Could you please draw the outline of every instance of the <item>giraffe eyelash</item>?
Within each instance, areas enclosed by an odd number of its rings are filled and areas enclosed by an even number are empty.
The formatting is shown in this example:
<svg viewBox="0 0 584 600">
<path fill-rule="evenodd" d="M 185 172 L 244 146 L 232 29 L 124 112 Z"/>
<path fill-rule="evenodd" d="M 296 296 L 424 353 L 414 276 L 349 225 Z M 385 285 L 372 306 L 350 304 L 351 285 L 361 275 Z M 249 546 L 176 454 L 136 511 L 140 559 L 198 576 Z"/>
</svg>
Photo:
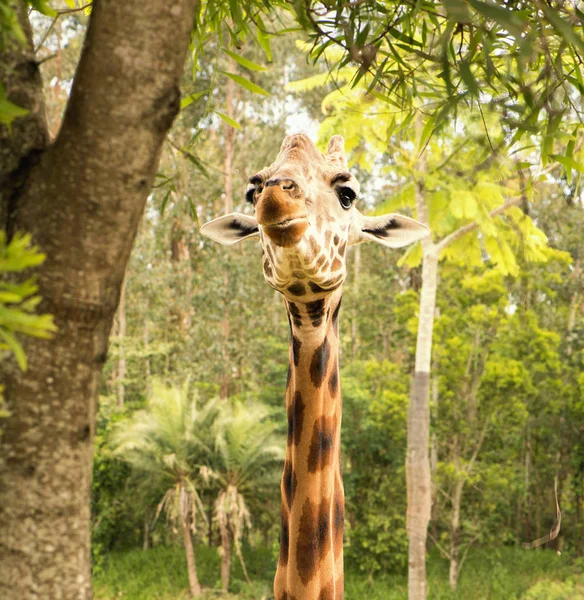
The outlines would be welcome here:
<svg viewBox="0 0 584 600">
<path fill-rule="evenodd" d="M 253 204 L 256 189 L 255 187 L 251 187 L 246 191 L 245 196 L 245 198 L 247 203 Z"/>
</svg>

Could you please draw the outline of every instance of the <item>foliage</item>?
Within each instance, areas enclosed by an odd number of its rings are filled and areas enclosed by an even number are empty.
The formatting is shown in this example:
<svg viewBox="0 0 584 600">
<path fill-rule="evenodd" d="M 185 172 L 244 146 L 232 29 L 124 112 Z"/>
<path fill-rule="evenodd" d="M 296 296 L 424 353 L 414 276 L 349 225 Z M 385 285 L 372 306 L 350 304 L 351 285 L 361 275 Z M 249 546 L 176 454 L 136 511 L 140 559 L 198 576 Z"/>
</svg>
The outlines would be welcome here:
<svg viewBox="0 0 584 600">
<path fill-rule="evenodd" d="M 344 133 L 353 168 L 363 186 L 361 202 L 370 212 L 414 212 L 416 186 L 424 186 L 436 242 L 467 226 L 477 227 L 444 248 L 434 349 L 437 397 L 433 418 L 439 488 L 432 527 L 441 546 L 450 541 L 451 489 L 462 477 L 465 482 L 461 518 L 461 544 L 471 548 L 460 581 L 460 598 L 516 598 L 556 585 L 567 588 L 568 555 L 584 552 L 584 465 L 582 461 L 584 418 L 582 319 L 582 198 L 576 171 L 584 161 L 579 138 L 578 70 L 572 60 L 573 44 L 558 45 L 559 33 L 542 12 L 541 25 L 532 23 L 536 4 L 500 2 L 496 6 L 526 22 L 524 37 L 533 41 L 530 56 L 519 56 L 529 47 L 493 17 L 480 13 L 486 2 L 365 3 L 314 7 L 294 3 L 202 2 L 183 83 L 182 110 L 169 136 L 126 277 L 125 333 L 116 325 L 100 391 L 92 515 L 97 593 L 103 597 L 176 598 L 187 587 L 183 556 L 162 519 L 151 525 L 165 492 L 170 513 L 177 513 L 175 477 L 188 472 L 210 524 L 197 530 L 197 556 L 204 585 L 219 589 L 217 498 L 224 517 L 238 523 L 242 552 L 253 585 L 248 587 L 237 564 L 230 590 L 255 599 L 270 594 L 279 530 L 277 467 L 240 469 L 260 449 L 247 410 L 270 412 L 283 432 L 288 330 L 282 302 L 263 282 L 258 246 L 247 243 L 231 254 L 199 237 L 196 225 L 218 214 L 225 206 L 227 138 L 231 129 L 233 210 L 246 211 L 244 195 L 248 175 L 274 158 L 284 134 L 325 116 L 319 134 Z M 346 504 L 347 598 L 404 598 L 405 424 L 409 376 L 413 365 L 422 252 L 418 245 L 403 255 L 364 245 L 350 251 L 340 327 L 344 412 L 342 441 Z M 139 471 L 117 458 L 109 443 L 113 432 L 143 418 L 156 381 L 189 381 L 200 408 L 218 396 L 226 374 L 230 380 L 225 412 L 240 433 L 217 444 L 219 420 L 195 431 L 199 446 L 178 443 L 189 429 L 177 427 L 159 451 L 147 452 Z M 39 53 L 44 80 L 61 80 L 63 89 L 46 88 L 53 132 L 57 132 L 67 83 L 72 79 L 85 22 L 78 14 L 59 18 L 75 24 L 75 36 L 61 48 L 61 61 L 47 60 L 58 42 L 54 30 Z M 552 484 L 557 476 L 563 516 L 562 558 L 548 552 L 522 553 L 511 548 L 548 531 L 556 518 Z M 285 12 L 291 8 L 312 32 L 313 59 L 328 41 L 314 26 L 340 13 L 323 31 L 335 37 L 312 66 L 304 63 L 308 47 L 279 32 L 294 25 Z M 454 598 L 447 586 L 447 565 L 434 554 L 428 566 L 431 598 Z M 551 65 L 540 45 L 542 32 L 561 61 Z M 145 538 L 155 547 L 149 552 L 118 552 L 141 545 Z M 367 64 L 368 43 L 380 33 L 372 63 Z M 484 439 L 470 472 L 466 471 L 484 428 Z M 123 407 L 117 407 L 116 391 L 121 385 L 126 393 Z M 469 22 L 456 17 L 456 6 L 468 9 Z M 249 511 L 254 529 L 240 527 Z M 565 2 L 558 18 L 572 20 Z M 227 114 L 228 85 L 233 107 Z M 509 202 L 503 214 L 490 214 Z"/>
<path fill-rule="evenodd" d="M 17 233 L 9 242 L 4 231 L 0 231 L 0 358 L 13 354 L 19 366 L 25 372 L 27 368 L 27 359 L 24 348 L 19 340 L 19 336 L 31 336 L 48 339 L 56 330 L 52 316 L 47 314 L 37 315 L 35 311 L 41 299 L 36 293 L 38 289 L 33 276 L 16 283 L 2 280 L 1 275 L 8 273 L 18 273 L 23 272 L 42 263 L 46 257 L 37 248 L 30 245 L 30 235 Z M 3 408 L 2 391 L 2 386 L 0 386 L 0 417 L 7 416 L 8 412 Z"/>
<path fill-rule="evenodd" d="M 347 510 L 352 516 L 346 535 L 347 541 L 347 560 L 354 568 L 371 574 L 381 572 L 403 570 L 407 562 L 407 544 L 405 532 L 405 500 L 402 492 L 404 488 L 405 424 L 408 399 L 408 376 L 395 365 L 386 360 L 382 362 L 370 361 L 354 362 L 342 371 L 344 411 L 344 425 L 342 434 L 345 490 Z"/>
<path fill-rule="evenodd" d="M 196 527 L 196 515 L 200 513 L 204 520 L 206 515 L 200 498 L 196 481 L 197 471 L 211 452 L 205 434 L 209 429 L 216 415 L 216 406 L 212 401 L 200 407 L 197 397 L 190 392 L 188 381 L 181 388 L 168 387 L 154 381 L 152 394 L 148 403 L 148 409 L 136 412 L 129 421 L 119 423 L 113 435 L 114 453 L 128 463 L 139 474 L 142 485 L 166 488 L 164 494 L 159 501 L 157 514 L 164 510 L 170 523 L 187 523 L 194 531 Z"/>
<path fill-rule="evenodd" d="M 422 2 L 390 2 L 364 1 L 348 5 L 340 1 L 325 3 L 293 4 L 298 21 L 310 31 L 311 57 L 317 62 L 330 47 L 341 49 L 333 64 L 339 71 L 352 62 L 358 65 L 347 87 L 351 89 L 363 82 L 368 93 L 383 102 L 388 110 L 403 111 L 410 122 L 418 109 L 429 116 L 426 127 L 429 136 L 450 120 L 455 119 L 461 107 L 470 107 L 478 113 L 494 111 L 508 135 L 507 144 L 532 135 L 541 137 L 543 161 L 565 149 L 565 160 L 571 169 L 575 122 L 581 121 L 581 109 L 575 100 L 584 90 L 580 65 L 584 44 L 581 6 L 578 1 L 528 2 L 506 2 L 491 0 L 426 0 Z"/>
<path fill-rule="evenodd" d="M 430 555 L 428 568 L 429 596 L 430 600 L 453 600 L 457 599 L 494 600 L 560 600 L 555 596 L 545 596 L 546 591 L 558 589 L 579 591 L 584 574 L 580 565 L 564 554 L 561 558 L 551 551 L 540 552 L 503 548 L 477 551 L 469 560 L 468 570 L 461 575 L 460 588 L 456 595 L 451 591 L 447 582 L 447 565 L 435 552 Z M 183 553 L 176 547 L 158 547 L 146 552 L 138 550 L 114 553 L 108 557 L 104 571 L 95 577 L 95 600 L 112 600 L 122 594 L 126 600 L 178 600 L 187 586 Z M 405 576 L 382 573 L 369 577 L 354 569 L 348 560 L 345 576 L 345 595 L 348 600 L 367 598 L 374 600 L 404 600 L 407 596 Z M 264 549 L 254 549 L 244 546 L 243 551 L 253 585 L 247 586 L 242 573 L 236 566 L 232 585 L 233 593 L 224 597 L 235 600 L 255 600 L 271 594 L 274 571 L 272 562 Z M 219 558 L 212 548 L 198 546 L 196 550 L 199 561 L 199 569 L 204 587 L 211 589 L 207 595 L 215 598 L 220 585 L 217 576 Z M 540 595 L 528 596 L 535 590 Z M 563 596 L 567 599 L 574 600 L 572 596 Z"/>
</svg>

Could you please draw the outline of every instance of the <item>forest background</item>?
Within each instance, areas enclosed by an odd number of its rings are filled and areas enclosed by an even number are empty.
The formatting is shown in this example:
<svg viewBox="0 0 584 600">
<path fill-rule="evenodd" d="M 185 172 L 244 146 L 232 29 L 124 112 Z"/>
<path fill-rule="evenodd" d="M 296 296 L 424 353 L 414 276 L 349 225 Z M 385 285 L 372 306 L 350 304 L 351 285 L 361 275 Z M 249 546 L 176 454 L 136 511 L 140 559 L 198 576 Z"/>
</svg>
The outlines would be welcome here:
<svg viewBox="0 0 584 600">
<path fill-rule="evenodd" d="M 432 508 L 429 535 L 429 597 L 555 599 L 584 597 L 584 340 L 582 265 L 583 200 L 579 182 L 582 158 L 579 105 L 561 111 L 562 135 L 555 135 L 553 116 L 515 140 L 497 110 L 477 103 L 414 115 L 395 105 L 350 63 L 337 68 L 342 56 L 331 44 L 313 61 L 307 60 L 307 37 L 282 13 L 281 35 L 231 45 L 227 34 L 210 36 L 203 51 L 189 56 L 182 82 L 181 112 L 170 131 L 127 270 L 99 392 L 92 492 L 92 560 L 96 598 L 179 598 L 196 584 L 243 598 L 269 598 L 279 536 L 279 478 L 286 421 L 283 400 L 287 367 L 288 327 L 280 296 L 266 286 L 259 268 L 259 247 L 251 242 L 228 252 L 198 235 L 200 224 L 226 211 L 249 211 L 244 196 L 248 176 L 274 159 L 285 134 L 304 128 L 323 144 L 333 132 L 345 135 L 351 168 L 362 184 L 361 211 L 394 211 L 420 217 L 420 189 L 436 244 L 444 239 L 437 282 L 431 381 L 431 440 Z M 347 598 L 404 598 L 407 561 L 405 458 L 408 396 L 415 359 L 424 248 L 417 244 L 404 254 L 366 245 L 351 250 L 342 311 L 343 465 L 347 507 L 345 545 Z M 32 16 L 44 84 L 50 134 L 57 135 L 81 48 L 88 15 L 74 7 L 58 18 Z M 418 96 L 431 106 L 434 82 L 429 80 Z M 563 514 L 560 535 L 551 541 L 545 534 L 558 526 L 558 503 Z M 182 517 L 186 509 L 195 547 L 189 547 Z M 541 539 L 539 550 L 524 547 Z"/>
</svg>

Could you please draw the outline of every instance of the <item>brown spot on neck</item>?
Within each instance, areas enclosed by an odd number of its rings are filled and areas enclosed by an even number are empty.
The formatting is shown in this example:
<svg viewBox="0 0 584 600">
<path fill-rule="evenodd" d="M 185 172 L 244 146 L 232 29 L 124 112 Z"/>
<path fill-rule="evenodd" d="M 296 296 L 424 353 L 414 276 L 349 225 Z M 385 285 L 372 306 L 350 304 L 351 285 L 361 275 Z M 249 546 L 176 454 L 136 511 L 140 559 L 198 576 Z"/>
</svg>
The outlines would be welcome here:
<svg viewBox="0 0 584 600">
<path fill-rule="evenodd" d="M 322 385 L 324 377 L 326 373 L 330 352 L 330 346 L 326 336 L 322 343 L 314 352 L 310 366 L 310 375 L 313 385 L 318 388 Z"/>
</svg>

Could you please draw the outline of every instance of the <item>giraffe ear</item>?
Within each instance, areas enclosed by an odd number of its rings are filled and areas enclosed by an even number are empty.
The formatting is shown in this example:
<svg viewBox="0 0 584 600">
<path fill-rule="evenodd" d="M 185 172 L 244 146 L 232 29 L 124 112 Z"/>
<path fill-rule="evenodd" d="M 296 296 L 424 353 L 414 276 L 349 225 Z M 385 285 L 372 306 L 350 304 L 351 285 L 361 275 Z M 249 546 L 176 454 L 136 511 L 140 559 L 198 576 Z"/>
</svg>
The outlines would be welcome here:
<svg viewBox="0 0 584 600">
<path fill-rule="evenodd" d="M 200 232 L 211 239 L 224 245 L 232 245 L 243 240 L 254 237 L 259 237 L 259 231 L 257 222 L 255 218 L 251 216 L 238 213 L 233 213 L 216 218 L 211 221 L 206 223 L 201 227 Z"/>
<path fill-rule="evenodd" d="M 374 241 L 391 248 L 399 248 L 410 244 L 430 234 L 430 229 L 425 225 L 413 219 L 397 214 L 388 214 L 383 216 L 373 217 L 363 217 L 361 225 L 361 236 L 359 241 Z"/>
</svg>

